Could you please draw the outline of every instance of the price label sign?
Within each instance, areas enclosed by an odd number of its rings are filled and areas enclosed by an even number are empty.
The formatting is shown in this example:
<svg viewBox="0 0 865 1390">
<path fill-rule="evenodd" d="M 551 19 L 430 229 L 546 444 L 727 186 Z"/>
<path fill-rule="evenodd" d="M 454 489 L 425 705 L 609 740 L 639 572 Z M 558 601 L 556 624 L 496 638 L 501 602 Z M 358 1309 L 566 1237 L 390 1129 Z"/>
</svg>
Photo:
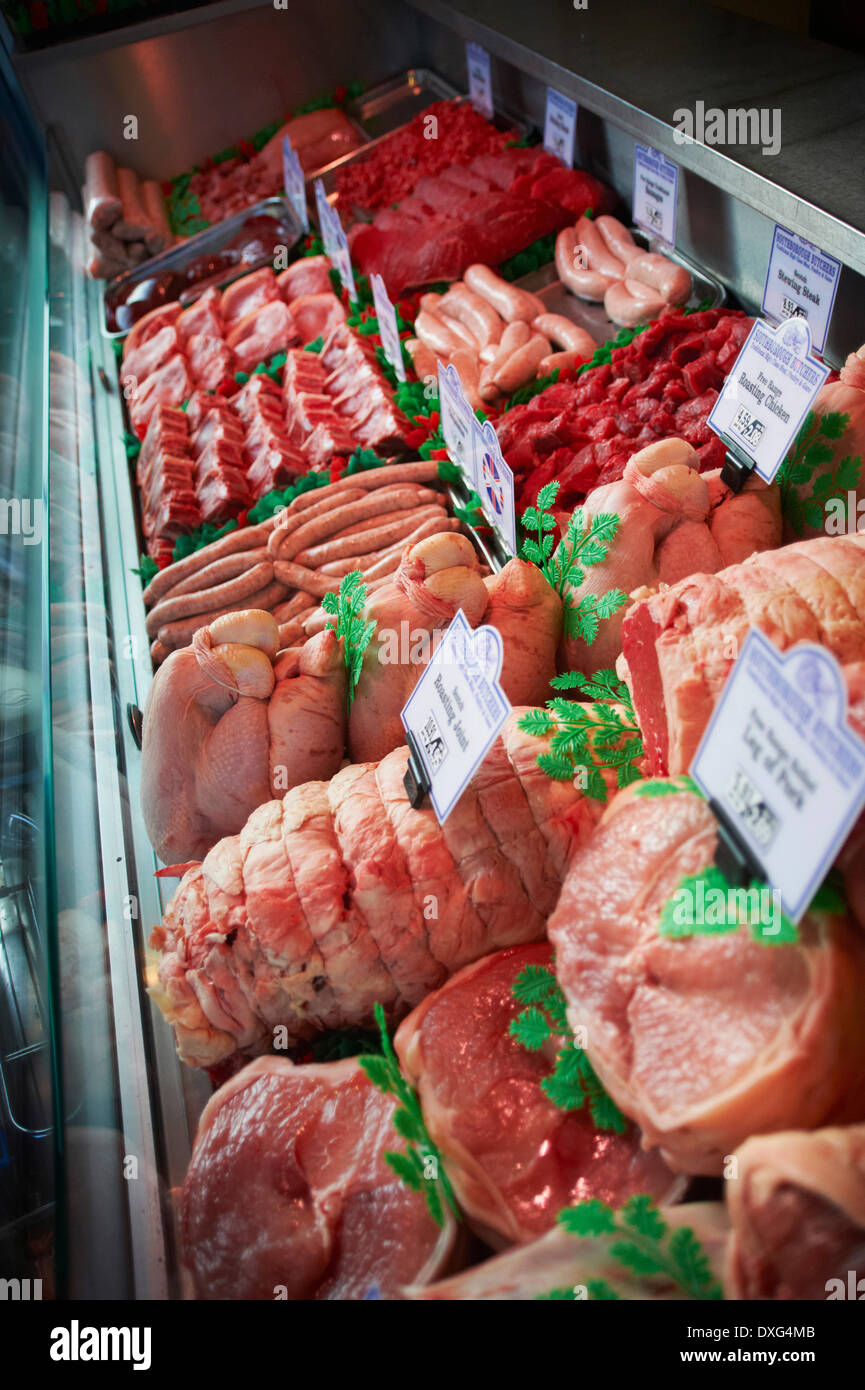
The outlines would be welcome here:
<svg viewBox="0 0 865 1390">
<path fill-rule="evenodd" d="M 289 138 L 285 136 L 282 143 L 283 159 L 283 175 L 285 196 L 296 214 L 305 233 L 309 233 L 309 218 L 306 196 L 304 174 L 298 157 L 292 146 Z"/>
<path fill-rule="evenodd" d="M 476 418 L 467 401 L 458 374 L 453 366 L 438 363 L 440 427 L 450 460 L 460 468 L 469 487 L 475 487 L 475 430 Z"/>
<path fill-rule="evenodd" d="M 472 631 L 462 611 L 458 610 L 400 715 L 423 767 L 435 813 L 440 825 L 448 817 L 497 738 L 512 708 L 499 683 L 503 657 L 503 644 L 499 630 L 487 625 Z"/>
<path fill-rule="evenodd" d="M 779 323 L 793 317 L 804 317 L 808 321 L 814 352 L 823 353 L 841 270 L 841 264 L 801 236 L 775 225 L 762 303 L 762 311 L 772 322 Z"/>
<path fill-rule="evenodd" d="M 381 276 L 373 272 L 370 279 L 379 331 L 385 354 L 400 381 L 406 381 L 406 376 L 401 343 L 394 306 L 391 302 Z"/>
<path fill-rule="evenodd" d="M 513 473 L 503 457 L 497 435 L 491 423 L 487 421 L 482 424 L 473 415 L 476 438 L 474 455 L 475 463 L 475 489 L 481 499 L 484 512 L 512 555 L 516 555 L 516 529 Z"/>
<path fill-rule="evenodd" d="M 568 167 L 573 167 L 577 116 L 577 103 L 548 87 L 547 92 L 543 145 L 545 149 L 557 157 Z"/>
<path fill-rule="evenodd" d="M 343 287 L 346 291 L 350 300 L 356 300 L 357 296 L 346 235 L 337 212 L 329 203 L 321 179 L 315 182 L 316 205 L 320 230 L 326 254 L 338 272 Z"/>
<path fill-rule="evenodd" d="M 822 647 L 805 641 L 781 653 L 760 630 L 751 629 L 693 760 L 691 775 L 748 849 L 770 885 L 778 891 L 784 911 L 795 923 L 801 919 L 865 804 L 865 743 L 848 725 L 846 684 L 836 659 Z"/>
<path fill-rule="evenodd" d="M 633 192 L 633 216 L 637 224 L 672 247 L 676 240 L 678 180 L 678 166 L 654 149 L 637 144 L 635 148 Z"/>
<path fill-rule="evenodd" d="M 487 120 L 492 120 L 494 112 L 489 54 L 482 46 L 472 43 L 466 43 L 466 55 L 468 78 L 468 94 L 473 105 Z"/>
<path fill-rule="evenodd" d="M 808 323 L 803 317 L 793 317 L 775 329 L 760 320 L 755 322 L 708 418 L 709 425 L 733 451 L 742 453 L 750 459 L 758 475 L 768 482 L 772 481 L 829 371 L 827 367 L 810 356 L 811 341 Z"/>
</svg>

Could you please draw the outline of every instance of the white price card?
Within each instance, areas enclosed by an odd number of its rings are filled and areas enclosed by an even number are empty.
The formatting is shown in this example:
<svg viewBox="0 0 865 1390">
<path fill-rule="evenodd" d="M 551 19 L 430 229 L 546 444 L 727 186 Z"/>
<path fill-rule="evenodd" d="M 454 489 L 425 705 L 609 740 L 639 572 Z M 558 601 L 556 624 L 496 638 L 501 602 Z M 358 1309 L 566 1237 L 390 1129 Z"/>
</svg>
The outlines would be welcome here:
<svg viewBox="0 0 865 1390">
<path fill-rule="evenodd" d="M 634 219 L 637 224 L 672 247 L 676 241 L 678 178 L 678 166 L 658 151 L 636 144 L 634 159 L 633 208 Z"/>
<path fill-rule="evenodd" d="M 755 322 L 729 374 L 708 418 L 708 424 L 724 441 L 746 455 L 753 462 L 756 473 L 767 482 L 772 481 L 828 373 L 828 367 L 810 356 L 811 338 L 807 320 L 795 316 L 774 329 L 761 320 Z"/>
<path fill-rule="evenodd" d="M 573 167 L 574 157 L 577 114 L 577 103 L 548 87 L 547 92 L 543 145 L 545 149 L 557 157 L 568 167 Z"/>
<path fill-rule="evenodd" d="M 476 433 L 475 456 L 475 489 L 480 497 L 484 511 L 512 555 L 516 555 L 516 528 L 513 472 L 504 459 L 495 430 L 489 420 L 482 423 L 474 416 Z"/>
<path fill-rule="evenodd" d="M 379 274 L 374 273 L 369 276 L 382 345 L 386 356 L 400 381 L 406 381 L 406 376 L 401 343 L 394 306 L 391 302 L 382 278 Z"/>
<path fill-rule="evenodd" d="M 761 631 L 752 629 L 737 659 L 692 763 L 691 774 L 704 792 L 714 800 L 762 868 L 769 884 L 778 891 L 784 912 L 796 923 L 807 909 L 865 803 L 865 743 L 848 725 L 846 685 L 837 660 L 821 646 L 804 641 L 781 653 Z"/>
<path fill-rule="evenodd" d="M 497 738 L 512 708 L 499 683 L 503 657 L 503 644 L 499 630 L 487 625 L 472 631 L 462 611 L 458 610 L 401 713 L 403 725 L 411 735 L 429 781 L 431 800 L 440 825 L 448 817 Z"/>
<path fill-rule="evenodd" d="M 289 137 L 285 136 L 282 143 L 283 159 L 283 175 L 285 196 L 296 214 L 305 233 L 309 233 L 309 219 L 304 174 L 298 157 L 291 144 Z"/>
<path fill-rule="evenodd" d="M 840 276 L 841 263 L 804 238 L 776 224 L 774 232 L 761 308 L 766 317 L 777 323 L 796 316 L 807 318 L 814 351 L 822 354 L 824 348 Z"/>
<path fill-rule="evenodd" d="M 459 376 L 453 366 L 438 363 L 440 429 L 451 461 L 459 467 L 469 488 L 475 487 L 475 430 L 476 418 L 465 396 Z"/>
<path fill-rule="evenodd" d="M 489 54 L 482 46 L 472 43 L 466 43 L 466 55 L 468 78 L 468 93 L 473 106 L 488 120 L 492 120 L 494 112 Z"/>
<path fill-rule="evenodd" d="M 321 179 L 315 182 L 316 205 L 322 240 L 326 254 L 338 272 L 343 286 L 352 301 L 357 299 L 357 293 L 354 281 L 349 250 L 346 235 L 337 212 L 329 203 Z"/>
</svg>

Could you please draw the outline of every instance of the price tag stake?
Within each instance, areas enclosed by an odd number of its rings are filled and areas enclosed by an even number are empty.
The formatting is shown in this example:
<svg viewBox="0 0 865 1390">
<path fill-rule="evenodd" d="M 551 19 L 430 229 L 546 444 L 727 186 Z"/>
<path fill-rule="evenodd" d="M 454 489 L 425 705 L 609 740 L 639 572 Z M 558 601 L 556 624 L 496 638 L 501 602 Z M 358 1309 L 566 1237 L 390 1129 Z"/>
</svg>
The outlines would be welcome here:
<svg viewBox="0 0 865 1390">
<path fill-rule="evenodd" d="M 292 146 L 289 138 L 286 135 L 283 139 L 283 174 L 285 195 L 297 216 L 305 234 L 309 232 L 309 215 L 306 194 L 304 174 L 298 157 Z"/>
<path fill-rule="evenodd" d="M 808 321 L 814 352 L 823 353 L 841 271 L 841 264 L 801 236 L 775 225 L 762 302 L 763 313 L 772 322 L 779 323 L 793 317 L 804 317 Z"/>
<path fill-rule="evenodd" d="M 351 301 L 357 300 L 357 296 L 347 239 L 338 214 L 328 201 L 322 181 L 318 179 L 315 183 L 316 206 L 323 244 L 326 254 L 338 272 L 342 285 Z"/>
<path fill-rule="evenodd" d="M 568 167 L 573 167 L 577 116 L 577 103 L 548 87 L 547 92 L 543 145 L 545 149 L 557 157 Z"/>
<path fill-rule="evenodd" d="M 671 247 L 675 246 L 676 237 L 678 181 L 678 166 L 653 149 L 636 144 L 634 159 L 633 212 L 635 222 L 650 234 L 657 237 Z"/>
<path fill-rule="evenodd" d="M 466 43 L 466 53 L 469 97 L 476 110 L 488 120 L 492 120 L 494 115 L 489 53 L 481 46 L 473 43 Z"/>
<path fill-rule="evenodd" d="M 458 610 L 402 711 L 410 755 L 404 782 L 411 806 L 418 807 L 428 793 L 440 825 L 447 819 L 497 738 L 512 708 L 499 683 L 503 657 L 503 642 L 498 630 L 488 625 L 472 631 L 462 611 Z"/>
</svg>

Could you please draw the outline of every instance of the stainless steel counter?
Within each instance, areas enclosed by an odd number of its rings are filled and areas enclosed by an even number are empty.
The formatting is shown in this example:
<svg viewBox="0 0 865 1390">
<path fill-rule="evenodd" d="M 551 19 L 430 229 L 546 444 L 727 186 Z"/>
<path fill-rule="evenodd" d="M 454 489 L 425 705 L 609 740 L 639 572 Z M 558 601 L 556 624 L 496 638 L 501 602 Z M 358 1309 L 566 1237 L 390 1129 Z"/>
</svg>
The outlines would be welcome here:
<svg viewBox="0 0 865 1390">
<path fill-rule="evenodd" d="M 588 0 L 588 8 L 579 11 L 567 0 L 530 4 L 497 0 L 407 0 L 414 7 L 466 39 L 481 43 L 492 55 L 577 100 L 582 107 L 653 147 L 765 216 L 800 232 L 851 268 L 865 274 L 865 183 L 862 164 L 865 141 L 865 59 L 830 46 L 801 38 L 691 0 L 657 0 L 650 5 L 633 0 Z M 679 108 L 693 108 L 699 100 L 707 107 L 780 109 L 782 146 L 775 156 L 746 145 L 725 148 L 674 141 L 673 114 Z"/>
</svg>

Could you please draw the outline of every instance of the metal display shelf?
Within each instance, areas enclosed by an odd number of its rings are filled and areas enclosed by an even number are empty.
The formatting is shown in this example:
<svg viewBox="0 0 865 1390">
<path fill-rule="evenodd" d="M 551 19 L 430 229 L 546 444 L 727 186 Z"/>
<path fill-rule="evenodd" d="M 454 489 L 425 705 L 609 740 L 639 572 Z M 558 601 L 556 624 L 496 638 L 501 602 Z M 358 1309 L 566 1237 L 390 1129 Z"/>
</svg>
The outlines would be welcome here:
<svg viewBox="0 0 865 1390">
<path fill-rule="evenodd" d="M 650 7 L 635 0 L 608 0 L 579 11 L 566 3 L 525 5 L 509 0 L 407 0 L 414 7 L 465 39 L 482 44 L 492 55 L 567 96 L 764 215 L 802 234 L 865 276 L 865 186 L 860 175 L 865 137 L 865 58 L 822 43 L 802 39 L 740 16 L 687 0 L 659 0 Z M 673 115 L 680 107 L 693 109 L 698 100 L 710 107 L 781 110 L 782 145 L 777 155 L 763 155 L 758 147 L 739 146 L 726 150 L 702 144 L 680 144 L 674 138 Z M 665 55 L 660 63 L 647 59 L 661 47 Z"/>
</svg>

